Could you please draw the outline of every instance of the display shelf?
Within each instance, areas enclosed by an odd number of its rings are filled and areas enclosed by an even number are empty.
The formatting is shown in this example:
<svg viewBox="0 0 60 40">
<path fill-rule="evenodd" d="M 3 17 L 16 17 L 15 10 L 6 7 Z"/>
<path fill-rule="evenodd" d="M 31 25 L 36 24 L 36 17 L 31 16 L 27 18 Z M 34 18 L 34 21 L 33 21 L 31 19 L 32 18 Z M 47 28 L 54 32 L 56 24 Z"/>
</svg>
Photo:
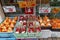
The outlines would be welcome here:
<svg viewBox="0 0 60 40">
<path fill-rule="evenodd" d="M 51 31 L 51 27 L 41 27 L 42 30 L 46 29 L 50 29 Z"/>
<path fill-rule="evenodd" d="M 51 31 L 60 32 L 60 29 L 51 29 Z"/>
</svg>

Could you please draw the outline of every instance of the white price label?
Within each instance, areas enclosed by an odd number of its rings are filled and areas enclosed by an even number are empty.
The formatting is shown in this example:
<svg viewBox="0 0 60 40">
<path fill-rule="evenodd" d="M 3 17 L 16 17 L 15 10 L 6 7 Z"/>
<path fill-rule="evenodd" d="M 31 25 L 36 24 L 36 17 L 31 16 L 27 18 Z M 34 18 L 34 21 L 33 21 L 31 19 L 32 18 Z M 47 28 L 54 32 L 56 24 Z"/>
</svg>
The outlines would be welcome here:
<svg viewBox="0 0 60 40">
<path fill-rule="evenodd" d="M 16 10 L 15 6 L 3 6 L 4 11 L 5 13 L 10 12 L 16 12 Z"/>
<path fill-rule="evenodd" d="M 39 13 L 50 13 L 51 12 L 51 8 L 49 7 L 39 7 Z"/>
</svg>

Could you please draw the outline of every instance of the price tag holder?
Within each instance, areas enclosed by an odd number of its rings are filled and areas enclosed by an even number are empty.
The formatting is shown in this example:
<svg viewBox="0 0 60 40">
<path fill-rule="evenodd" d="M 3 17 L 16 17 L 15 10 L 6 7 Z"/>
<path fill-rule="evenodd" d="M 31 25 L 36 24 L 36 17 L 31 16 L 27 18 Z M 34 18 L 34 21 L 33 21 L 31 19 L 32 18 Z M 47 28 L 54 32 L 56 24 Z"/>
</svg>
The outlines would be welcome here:
<svg viewBox="0 0 60 40">
<path fill-rule="evenodd" d="M 51 8 L 49 7 L 39 7 L 39 13 L 50 13 L 51 12 Z"/>
<path fill-rule="evenodd" d="M 5 13 L 14 12 L 16 12 L 16 10 L 15 6 L 3 6 L 3 9 Z"/>
</svg>

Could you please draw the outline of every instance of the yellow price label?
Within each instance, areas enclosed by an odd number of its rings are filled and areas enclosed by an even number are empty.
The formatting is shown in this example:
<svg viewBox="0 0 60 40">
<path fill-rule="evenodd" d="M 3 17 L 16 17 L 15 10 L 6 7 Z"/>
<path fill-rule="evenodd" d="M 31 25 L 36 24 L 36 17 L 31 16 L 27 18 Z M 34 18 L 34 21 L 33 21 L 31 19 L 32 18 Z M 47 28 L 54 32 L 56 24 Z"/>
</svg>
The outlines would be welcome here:
<svg viewBox="0 0 60 40">
<path fill-rule="evenodd" d="M 28 7 L 32 7 L 36 6 L 36 1 L 18 1 L 19 7 L 22 8 Z"/>
<path fill-rule="evenodd" d="M 36 6 L 36 2 L 34 1 L 29 1 L 27 7 L 32 7 Z"/>
<path fill-rule="evenodd" d="M 26 1 L 19 1 L 18 3 L 20 8 L 24 8 L 28 6 L 27 5 Z"/>
</svg>

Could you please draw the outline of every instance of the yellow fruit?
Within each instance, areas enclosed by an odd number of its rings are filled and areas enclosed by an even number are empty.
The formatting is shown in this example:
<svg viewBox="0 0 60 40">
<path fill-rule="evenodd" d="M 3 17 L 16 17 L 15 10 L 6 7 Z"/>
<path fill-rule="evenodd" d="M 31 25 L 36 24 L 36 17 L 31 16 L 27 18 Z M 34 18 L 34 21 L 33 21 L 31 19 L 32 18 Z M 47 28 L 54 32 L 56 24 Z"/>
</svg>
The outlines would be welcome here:
<svg viewBox="0 0 60 40">
<path fill-rule="evenodd" d="M 10 20 L 9 18 L 8 22 L 12 22 L 11 18 Z"/>
<path fill-rule="evenodd" d="M 7 31 L 8 32 L 12 32 L 13 31 L 11 27 L 9 27 Z"/>
<path fill-rule="evenodd" d="M 16 18 L 15 16 L 13 20 L 17 21 L 18 19 L 17 15 Z"/>
<path fill-rule="evenodd" d="M 11 23 L 16 24 L 16 21 L 14 20 L 13 19 Z"/>
<path fill-rule="evenodd" d="M 14 28 L 14 24 L 10 24 L 10 27 L 13 28 Z"/>
</svg>

